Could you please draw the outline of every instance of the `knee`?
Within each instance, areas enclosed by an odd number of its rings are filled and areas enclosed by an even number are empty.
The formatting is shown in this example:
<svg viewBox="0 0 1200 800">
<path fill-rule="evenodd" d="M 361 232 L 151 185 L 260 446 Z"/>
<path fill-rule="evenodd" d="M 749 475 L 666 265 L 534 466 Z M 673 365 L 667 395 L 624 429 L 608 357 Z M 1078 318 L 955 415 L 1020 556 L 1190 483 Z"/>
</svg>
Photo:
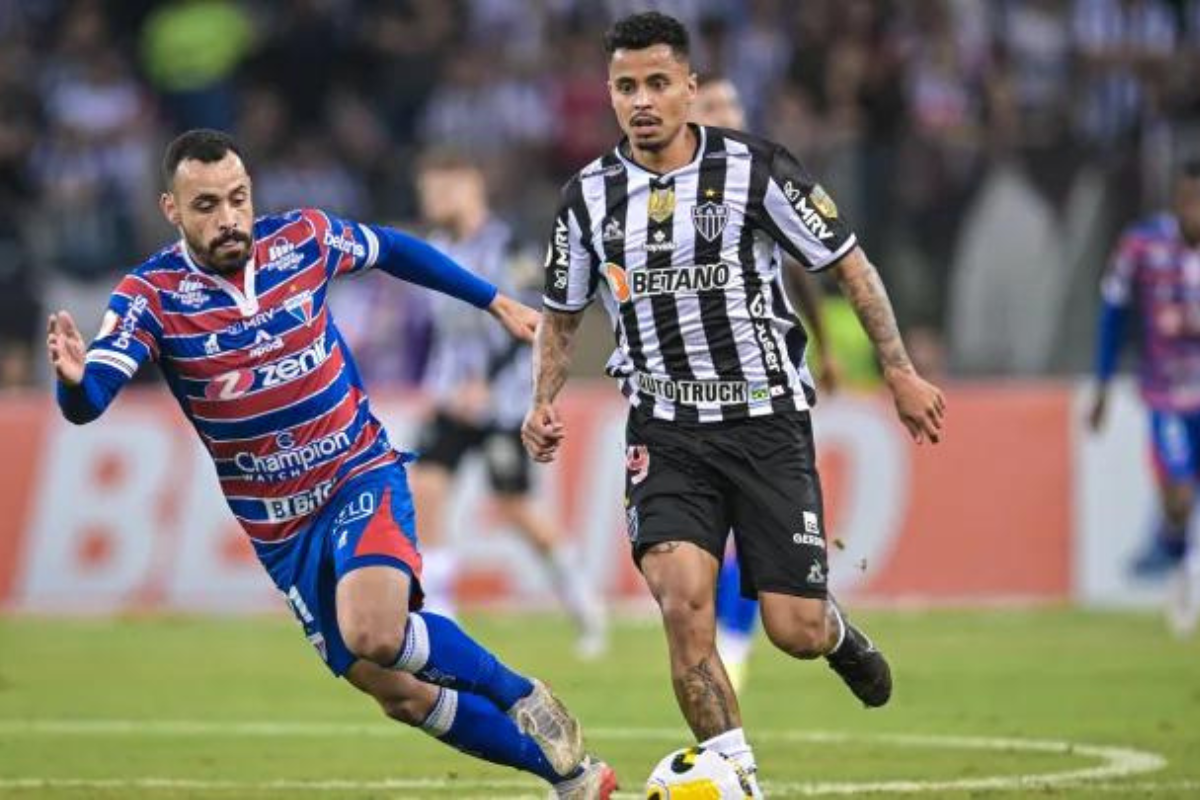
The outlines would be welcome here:
<svg viewBox="0 0 1200 800">
<path fill-rule="evenodd" d="M 347 648 L 357 657 L 385 667 L 395 662 L 401 649 L 403 624 L 399 628 L 360 623 L 350 623 L 341 632 Z"/>
<path fill-rule="evenodd" d="M 672 639 L 696 646 L 711 645 L 715 637 L 715 623 L 713 602 L 712 598 L 697 594 L 668 594 L 657 598 L 665 628 Z"/>
<path fill-rule="evenodd" d="M 822 613 L 818 615 L 804 614 L 789 615 L 786 619 L 764 619 L 764 628 L 770 641 L 779 649 L 795 658 L 808 660 L 817 658 L 825 654 L 829 648 L 829 630 L 826 616 Z"/>
</svg>

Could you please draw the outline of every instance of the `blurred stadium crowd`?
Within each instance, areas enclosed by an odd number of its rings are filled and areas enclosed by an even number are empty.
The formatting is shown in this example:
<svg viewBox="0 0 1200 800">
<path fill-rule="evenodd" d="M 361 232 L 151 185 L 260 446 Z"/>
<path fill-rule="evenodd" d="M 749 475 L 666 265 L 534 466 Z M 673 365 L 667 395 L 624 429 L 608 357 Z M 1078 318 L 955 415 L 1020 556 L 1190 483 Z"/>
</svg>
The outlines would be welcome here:
<svg viewBox="0 0 1200 800">
<path fill-rule="evenodd" d="M 649 6 L 677 15 L 691 27 L 698 71 L 730 76 L 745 97 L 751 128 L 790 147 L 822 180 L 852 221 L 893 292 L 903 326 L 947 347 L 949 368 L 959 373 L 1044 373 L 1085 367 L 1096 276 L 1121 223 L 1162 201 L 1172 163 L 1200 139 L 1200 0 L 683 0 L 636 3 L 625 0 L 244 0 L 0 0 L 0 386 L 21 386 L 39 381 L 42 309 L 54 306 L 99 313 L 117 275 L 173 235 L 156 212 L 158 156 L 173 132 L 198 125 L 232 130 L 249 155 L 259 213 L 302 205 L 322 205 L 354 219 L 417 223 L 411 168 L 424 147 L 451 144 L 474 153 L 485 164 L 497 209 L 531 242 L 541 242 L 562 180 L 615 141 L 600 36 L 614 17 Z M 1038 221 L 1003 212 L 1006 186 L 1017 185 L 1015 206 L 1030 206 L 1048 221 L 1050 242 L 1068 241 L 1039 255 L 999 253 Z M 1011 334 L 1037 340 L 997 355 L 993 342 L 1008 335 L 1000 322 L 971 338 L 999 297 L 997 286 L 1012 294 Z M 1025 323 L 1021 308 L 1053 321 L 1041 334 Z M 410 381 L 417 369 L 396 369 L 394 381 Z M 978 281 L 959 271 L 986 270 Z"/>
</svg>

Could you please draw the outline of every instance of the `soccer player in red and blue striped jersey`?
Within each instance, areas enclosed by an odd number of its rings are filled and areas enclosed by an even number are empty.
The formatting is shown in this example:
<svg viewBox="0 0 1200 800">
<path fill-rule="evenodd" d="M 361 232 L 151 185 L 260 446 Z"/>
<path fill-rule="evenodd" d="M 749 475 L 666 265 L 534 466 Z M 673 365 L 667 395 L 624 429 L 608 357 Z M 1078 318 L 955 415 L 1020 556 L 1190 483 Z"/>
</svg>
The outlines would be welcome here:
<svg viewBox="0 0 1200 800">
<path fill-rule="evenodd" d="M 514 337 L 531 340 L 539 316 L 424 243 L 392 228 L 350 222 L 313 208 L 254 219 L 250 177 L 233 139 L 217 131 L 189 131 L 170 144 L 164 157 L 161 211 L 182 237 L 124 276 L 112 295 L 101 331 L 88 348 L 67 312 L 50 315 L 47 346 L 58 380 L 58 401 L 66 419 L 81 424 L 96 419 L 144 362 L 156 360 L 178 403 L 212 457 L 224 495 L 262 562 L 332 672 L 375 698 L 389 716 L 420 728 L 464 752 L 539 775 L 563 797 L 607 797 L 616 785 L 611 768 L 585 754 L 579 724 L 542 684 L 510 670 L 448 619 L 421 609 L 421 561 L 404 464 L 410 457 L 394 449 L 371 409 L 354 363 L 335 325 L 326 295 L 332 278 L 376 269 L 486 309 Z"/>
<path fill-rule="evenodd" d="M 1200 161 L 1184 163 L 1176 176 L 1170 212 L 1153 215 L 1132 225 L 1122 235 L 1103 280 L 1095 365 L 1096 389 L 1089 411 L 1089 424 L 1094 431 L 1101 429 L 1107 416 L 1108 390 L 1132 318 L 1138 334 L 1138 376 L 1142 398 L 1148 409 L 1151 449 L 1159 486 L 1162 521 L 1147 549 L 1133 563 L 1135 575 L 1154 575 L 1173 570 L 1189 553 L 1188 529 L 1195 502 L 1197 479 L 1200 475 Z M 1175 574 L 1182 581 L 1174 594 L 1185 604 L 1171 610 L 1177 628 L 1185 632 L 1195 625 L 1200 606 L 1188 597 L 1188 576 Z M 1192 559 L 1200 572 L 1200 560 Z"/>
</svg>

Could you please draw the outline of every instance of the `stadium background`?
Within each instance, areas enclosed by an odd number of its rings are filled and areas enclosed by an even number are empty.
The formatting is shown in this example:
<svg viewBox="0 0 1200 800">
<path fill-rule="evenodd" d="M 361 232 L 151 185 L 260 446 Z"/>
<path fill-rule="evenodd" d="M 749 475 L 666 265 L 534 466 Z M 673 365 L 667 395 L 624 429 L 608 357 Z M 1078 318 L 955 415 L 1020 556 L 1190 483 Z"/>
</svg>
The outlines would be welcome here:
<svg viewBox="0 0 1200 800">
<path fill-rule="evenodd" d="M 851 390 L 821 402 L 815 421 L 838 549 L 835 586 L 854 602 L 878 608 L 999 607 L 1005 611 L 884 616 L 882 626 L 916 665 L 948 628 L 963 650 L 923 675 L 929 708 L 949 694 L 963 710 L 912 730 L 1070 734 L 1048 710 L 1078 682 L 1095 690 L 1079 708 L 1127 709 L 1130 736 L 1184 756 L 1200 743 L 1175 734 L 1200 713 L 1193 647 L 1173 644 L 1150 616 L 1022 611 L 1017 608 L 1148 606 L 1161 600 L 1163 584 L 1130 579 L 1126 566 L 1155 516 L 1142 412 L 1129 382 L 1119 385 L 1108 432 L 1089 438 L 1081 425 L 1100 271 L 1122 225 L 1165 200 L 1171 167 L 1200 147 L 1200 0 L 803 0 L 646 2 L 681 17 L 693 31 L 698 70 L 731 77 L 746 98 L 752 129 L 785 144 L 813 169 L 853 223 L 891 290 L 901 324 L 924 371 L 948 388 L 948 440 L 937 448 L 912 447 L 871 378 L 871 363 L 850 339 L 839 354 L 860 378 Z M 44 664 L 166 643 L 177 623 L 123 622 L 129 612 L 216 614 L 178 627 L 199 632 L 182 666 L 208 657 L 238 674 L 223 642 L 295 637 L 279 600 L 230 519 L 192 435 L 154 380 L 123 395 L 103 424 L 74 429 L 57 418 L 40 349 L 43 311 L 66 306 L 92 331 L 118 275 L 173 235 L 157 213 L 157 157 L 173 132 L 200 124 L 233 130 L 248 151 L 259 212 L 319 204 L 351 218 L 416 226 L 412 164 L 426 145 L 451 142 L 481 156 L 488 171 L 495 209 L 540 249 L 562 180 L 615 140 L 599 37 L 612 19 L 644 4 L 577 0 L 302 0 L 296 3 L 0 0 L 0 443 L 0 608 L 0 763 L 0 778 L 37 774 L 49 751 L 63 753 L 64 775 L 111 774 L 76 759 L 78 739 L 12 739 L 24 720 L 60 714 L 123 718 L 125 709 L 64 693 Z M 591 581 L 626 611 L 649 611 L 648 599 L 626 556 L 620 501 L 622 400 L 596 375 L 612 336 L 592 314 L 567 401 L 574 436 L 562 464 L 540 475 L 546 512 L 561 515 Z M 349 285 L 333 304 L 372 371 L 372 393 L 397 442 L 407 442 L 424 403 L 416 387 L 428 320 L 420 295 L 375 277 Z M 478 464 L 465 473 L 451 526 L 466 560 L 461 586 L 473 609 L 537 609 L 549 596 L 525 550 L 491 523 Z M 970 656 L 995 655 L 1017 672 L 1042 669 L 1038 649 L 1089 662 L 1114 656 L 1108 642 L 1128 642 L 1156 665 L 1119 657 L 1110 670 L 1051 680 L 1042 712 L 995 723 L 999 701 L 973 700 L 966 676 L 999 677 Z M 554 620 L 531 646 L 576 696 L 604 675 L 557 664 Z M 656 673 L 644 707 L 658 711 L 642 725 L 674 725 L 665 679 Z M 1181 694 L 1114 700 L 1105 687 L 1145 680 Z M 790 667 L 770 660 L 756 667 L 764 686 L 784 690 Z M 98 662 L 97 680 L 119 683 L 139 659 Z M 215 693 L 212 714 L 272 716 L 253 702 L 223 706 Z M 635 642 L 662 660 L 657 636 L 638 629 L 616 643 Z M 280 644 L 297 673 L 319 680 L 316 664 Z M 262 630 L 227 613 L 277 611 Z M 117 621 L 102 630 L 78 627 L 78 614 Z M 289 711 L 319 715 L 334 708 L 309 699 Z M 1121 743 L 1120 724 L 1084 729 Z M 501 616 L 485 624 L 500 637 L 517 635 Z M 1000 645 L 1022 640 L 1025 662 Z M 172 760 L 136 774 L 171 774 Z M 837 709 L 831 688 L 814 710 Z M 846 315 L 833 301 L 834 328 Z"/>
</svg>

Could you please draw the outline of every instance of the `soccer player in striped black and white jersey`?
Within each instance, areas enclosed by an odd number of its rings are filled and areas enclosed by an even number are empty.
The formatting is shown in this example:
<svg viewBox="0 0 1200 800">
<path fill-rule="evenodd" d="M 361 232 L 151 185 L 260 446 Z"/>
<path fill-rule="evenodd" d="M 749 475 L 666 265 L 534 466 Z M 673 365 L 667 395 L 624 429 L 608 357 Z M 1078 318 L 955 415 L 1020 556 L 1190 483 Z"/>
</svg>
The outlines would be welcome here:
<svg viewBox="0 0 1200 800">
<path fill-rule="evenodd" d="M 605 610 L 564 545 L 557 523 L 533 502 L 531 460 L 521 444 L 520 426 L 531 395 L 529 345 L 504 335 L 482 315 L 465 315 L 450 296 L 431 297 L 433 332 L 424 387 L 434 401 L 434 411 L 418 438 L 420 457 L 411 470 L 414 499 L 423 525 L 426 594 L 430 607 L 451 614 L 455 604 L 453 580 L 457 572 L 458 552 L 443 523 L 453 475 L 467 455 L 477 452 L 484 460 L 500 524 L 513 527 L 531 546 L 579 633 L 576 650 L 581 658 L 597 657 L 606 645 Z M 417 185 L 423 220 L 432 227 L 430 243 L 513 296 L 533 303 L 541 292 L 541 272 L 538 260 L 518 246 L 510 226 L 491 212 L 485 178 L 482 167 L 462 152 L 445 149 L 426 152 L 418 162 Z"/>
<path fill-rule="evenodd" d="M 743 733 L 738 702 L 714 646 L 714 586 L 728 531 L 735 534 L 745 594 L 758 597 L 765 630 L 774 644 L 797 659 L 823 657 L 865 706 L 883 706 L 891 694 L 890 668 L 870 639 L 849 623 L 829 596 L 825 527 L 809 412 L 814 390 L 804 359 L 805 337 L 781 284 L 780 247 L 811 271 L 832 269 L 875 347 L 901 420 L 916 442 L 940 440 L 945 406 L 941 392 L 918 376 L 903 345 L 886 292 L 837 206 L 790 153 L 777 144 L 740 132 L 688 123 L 697 83 L 689 64 L 687 30 L 670 16 L 650 11 L 617 21 L 606 37 L 611 101 L 624 136 L 616 148 L 583 168 L 564 188 L 546 259 L 544 318 L 534 348 L 534 399 L 522 429 L 526 445 L 537 460 L 553 460 L 566 435 L 555 401 L 564 384 L 580 313 L 599 295 L 612 320 L 617 347 L 607 367 L 632 405 L 626 432 L 626 509 L 632 554 L 661 610 L 677 702 L 697 739 L 755 773 L 754 757 Z"/>
<path fill-rule="evenodd" d="M 489 312 L 514 337 L 530 339 L 539 317 L 425 243 L 392 228 L 355 223 L 312 208 L 254 219 L 250 176 L 232 139 L 219 131 L 187 131 L 169 145 L 164 159 L 161 209 L 181 238 L 129 272 L 113 292 L 103 326 L 89 348 L 66 311 L 50 315 L 47 345 L 64 417 L 79 425 L 97 419 L 143 363 L 156 360 L 174 396 L 212 458 L 225 497 L 260 559 L 330 671 L 374 698 L 387 714 L 471 755 L 530 772 L 551 782 L 560 798 L 606 798 L 616 782 L 610 768 L 584 753 L 580 726 L 545 686 L 508 668 L 451 620 L 421 609 L 421 561 L 404 465 L 408 455 L 394 449 L 376 418 L 326 301 L 332 279 L 373 269 L 445 293 Z"/>
</svg>

